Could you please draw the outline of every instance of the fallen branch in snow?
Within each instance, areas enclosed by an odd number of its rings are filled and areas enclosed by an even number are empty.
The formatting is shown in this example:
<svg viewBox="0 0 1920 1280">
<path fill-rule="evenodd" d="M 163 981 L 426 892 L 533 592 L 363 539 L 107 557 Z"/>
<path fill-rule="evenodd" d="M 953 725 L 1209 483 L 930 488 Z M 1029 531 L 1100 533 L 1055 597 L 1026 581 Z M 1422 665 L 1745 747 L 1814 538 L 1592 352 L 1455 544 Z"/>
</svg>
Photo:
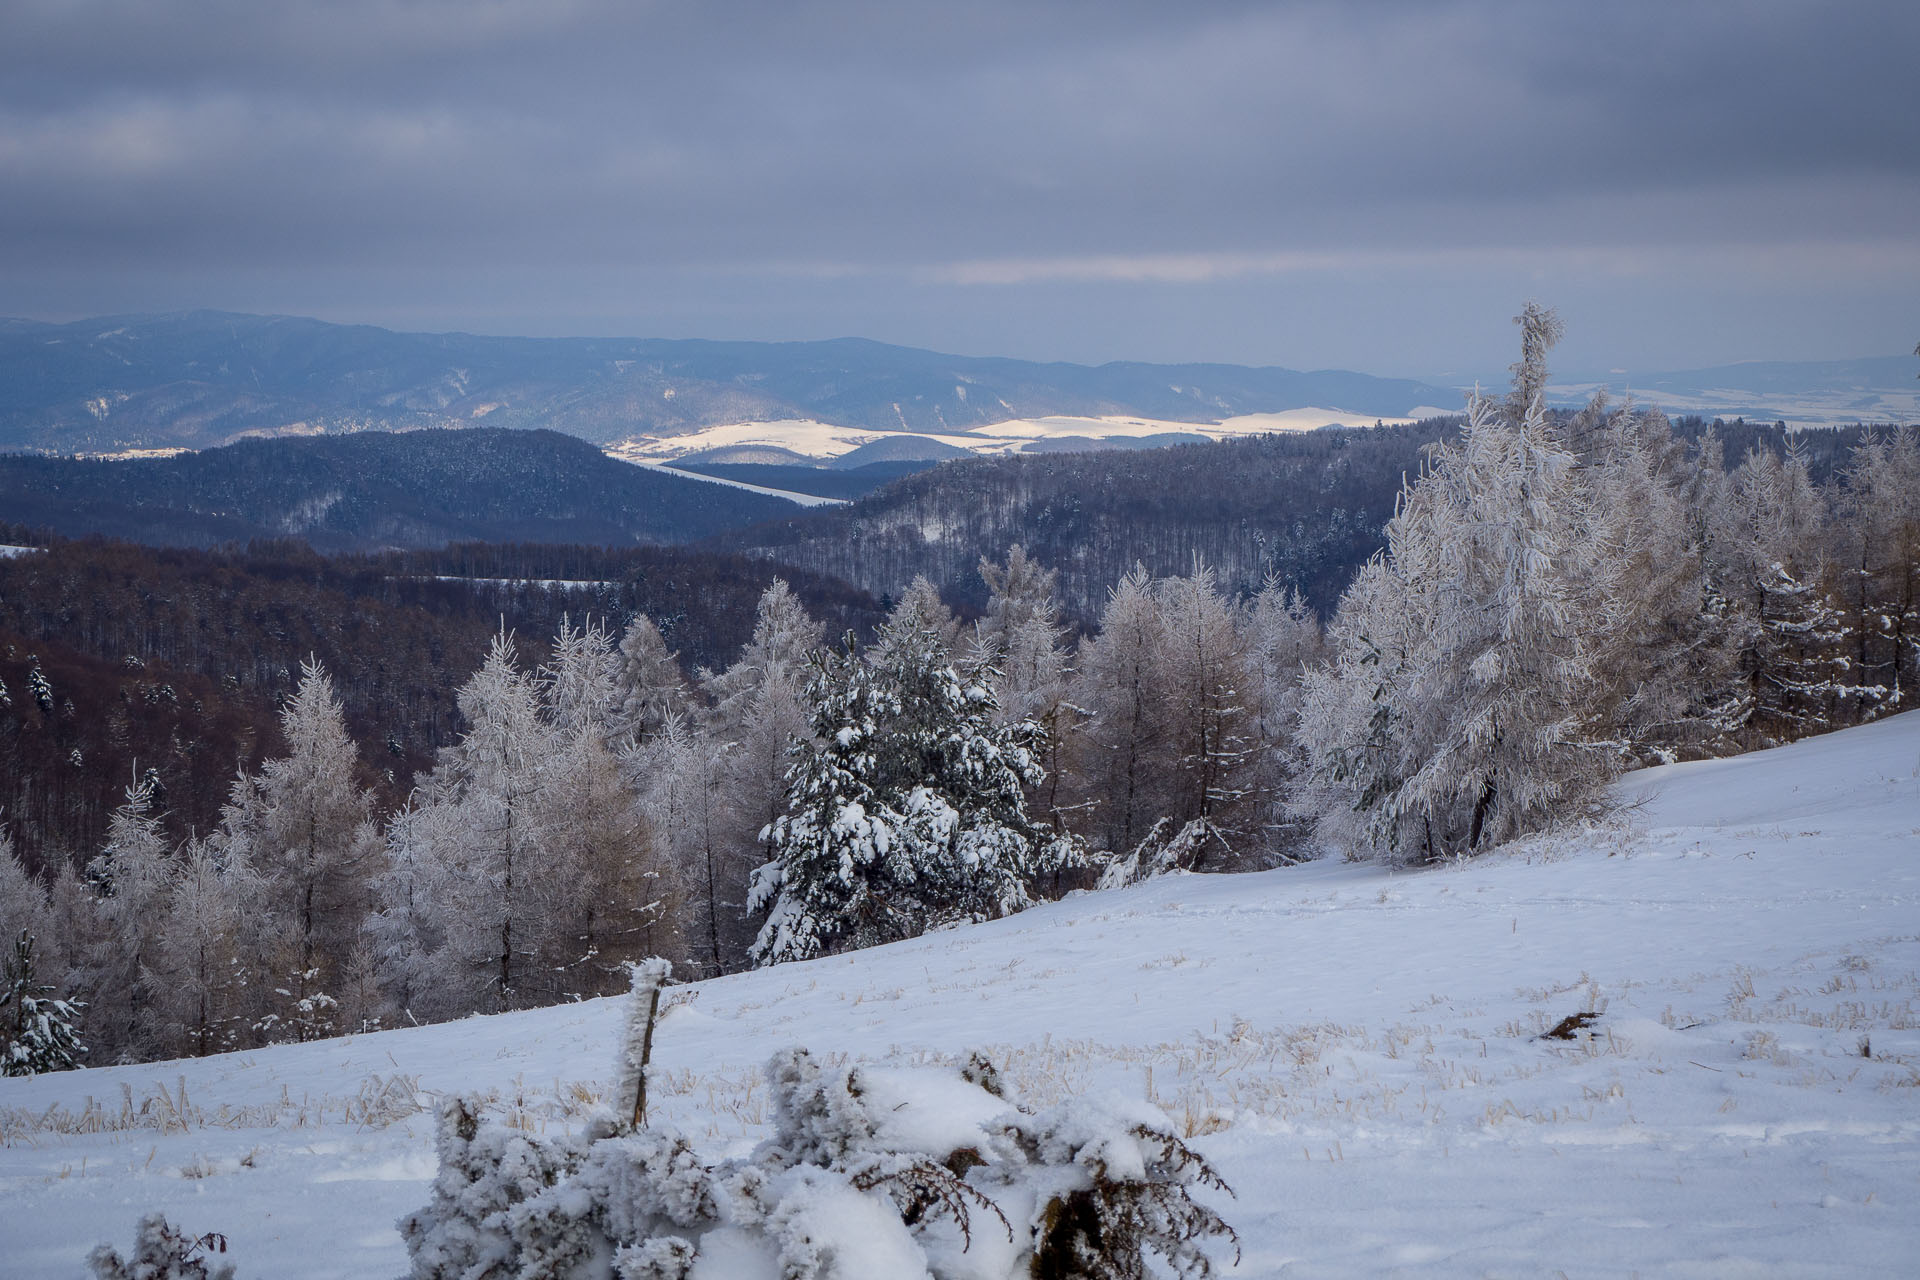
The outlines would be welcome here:
<svg viewBox="0 0 1920 1280">
<path fill-rule="evenodd" d="M 1600 1016 L 1597 1012 L 1589 1011 L 1571 1014 L 1564 1018 L 1552 1028 L 1541 1034 L 1540 1039 L 1574 1040 L 1578 1032 L 1589 1028 Z"/>
</svg>

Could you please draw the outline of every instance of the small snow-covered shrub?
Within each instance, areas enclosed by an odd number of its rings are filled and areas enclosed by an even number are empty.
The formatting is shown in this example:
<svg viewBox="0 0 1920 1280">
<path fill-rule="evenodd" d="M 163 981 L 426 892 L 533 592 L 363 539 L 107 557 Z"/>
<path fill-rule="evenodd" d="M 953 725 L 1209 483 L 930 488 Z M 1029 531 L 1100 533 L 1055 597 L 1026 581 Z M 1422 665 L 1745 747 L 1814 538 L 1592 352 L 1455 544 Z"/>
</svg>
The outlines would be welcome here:
<svg viewBox="0 0 1920 1280">
<path fill-rule="evenodd" d="M 208 1254 L 226 1252 L 226 1237 L 214 1232 L 191 1238 L 169 1224 L 162 1214 L 154 1213 L 141 1218 L 132 1255 L 124 1260 L 109 1244 L 98 1245 L 87 1259 L 94 1280 L 233 1280 L 235 1269 L 229 1262 L 208 1263 Z"/>
<path fill-rule="evenodd" d="M 1182 871 L 1197 870 L 1208 864 L 1210 855 L 1218 861 L 1231 863 L 1235 853 L 1217 827 L 1207 818 L 1194 819 L 1175 831 L 1170 818 L 1161 817 L 1130 854 L 1112 857 L 1102 868 L 1096 887 L 1102 890 L 1121 888 L 1155 877 Z"/>
<path fill-rule="evenodd" d="M 1179 1277 L 1208 1276 L 1210 1241 L 1238 1242 L 1229 1226 L 1190 1194 L 1196 1187 L 1227 1189 L 1208 1164 L 1182 1142 L 1163 1113 L 1140 1101 L 1076 1098 L 1043 1112 L 1028 1111 L 1005 1097 L 993 1066 L 977 1056 L 964 1068 L 825 1067 L 801 1048 L 777 1054 L 768 1066 L 775 1132 L 746 1157 L 707 1163 L 684 1137 L 662 1127 L 640 1128 L 603 1116 L 579 1136 L 545 1137 L 482 1122 L 471 1105 L 457 1099 L 443 1110 L 439 1134 L 440 1169 L 428 1205 L 400 1221 L 416 1280 L 558 1277 L 604 1280 L 890 1280 L 894 1277 L 970 1280 L 1015 1276 L 1145 1278 L 1151 1254 Z"/>
</svg>

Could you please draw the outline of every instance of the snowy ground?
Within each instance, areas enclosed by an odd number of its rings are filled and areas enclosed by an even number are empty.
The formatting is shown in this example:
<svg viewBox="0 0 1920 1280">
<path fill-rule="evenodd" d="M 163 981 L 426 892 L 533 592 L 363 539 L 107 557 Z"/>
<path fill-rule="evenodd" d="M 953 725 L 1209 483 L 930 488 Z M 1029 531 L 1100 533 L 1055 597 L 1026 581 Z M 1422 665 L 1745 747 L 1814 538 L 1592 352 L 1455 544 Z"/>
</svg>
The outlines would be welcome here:
<svg viewBox="0 0 1920 1280">
<path fill-rule="evenodd" d="M 1914 1275 L 1920 1268 L 1920 712 L 1760 756 L 1649 771 L 1623 781 L 1624 826 L 1533 844 L 1472 864 L 1408 874 L 1335 863 L 1245 877 L 1180 877 L 1048 906 L 1013 919 L 864 953 L 683 987 L 658 1033 L 667 1114 L 716 1152 L 761 1134 L 767 1111 L 756 1068 L 780 1045 L 905 1064 L 988 1046 L 1016 1089 L 1037 1102 L 1089 1087 L 1151 1094 L 1221 1169 L 1239 1195 L 1220 1206 L 1245 1243 L 1238 1275 Z M 400 1275 L 406 1263 L 392 1220 L 423 1201 L 432 1166 L 429 1115 L 408 1108 L 452 1090 L 484 1092 L 498 1115 L 536 1128 L 574 1123 L 608 1078 L 619 1007 L 600 1002 L 199 1061 L 0 1082 L 0 1275 L 77 1276 L 86 1247 L 108 1237 L 125 1247 L 141 1211 L 159 1208 L 190 1230 L 226 1232 L 243 1277 Z M 1563 1042 L 1537 1038 L 1569 1013 L 1599 1012 L 1592 1038 Z"/>
<path fill-rule="evenodd" d="M 1326 408 L 1303 408 L 1269 413 L 1247 414 L 1204 423 L 1117 416 L 1092 417 L 1060 416 L 1010 420 L 949 434 L 910 433 L 977 453 L 998 454 L 1021 452 L 1034 443 L 1065 438 L 1079 440 L 1137 438 L 1169 434 L 1207 437 L 1216 440 L 1270 433 L 1313 430 L 1330 425 L 1356 427 L 1405 424 L 1414 418 L 1382 418 Z M 635 435 L 607 449 L 608 454 L 629 461 L 665 461 L 718 448 L 753 446 L 776 447 L 821 460 L 838 457 L 863 445 L 902 434 L 800 419 L 723 424 L 677 435 Z M 1424 407 L 1416 412 L 1424 416 L 1440 416 L 1462 410 Z"/>
</svg>

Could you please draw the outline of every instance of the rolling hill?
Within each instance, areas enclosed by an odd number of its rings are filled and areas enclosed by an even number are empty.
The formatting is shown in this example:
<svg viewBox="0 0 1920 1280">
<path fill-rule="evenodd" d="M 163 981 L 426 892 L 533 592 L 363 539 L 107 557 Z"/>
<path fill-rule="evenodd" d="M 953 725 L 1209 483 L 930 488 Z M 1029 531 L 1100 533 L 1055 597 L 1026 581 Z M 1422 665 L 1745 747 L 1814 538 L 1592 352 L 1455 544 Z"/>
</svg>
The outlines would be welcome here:
<svg viewBox="0 0 1920 1280">
<path fill-rule="evenodd" d="M 555 432 L 476 429 L 258 440 L 164 458 L 109 461 L 0 454 L 0 508 L 11 522 L 71 536 L 97 534 L 157 545 L 208 546 L 260 538 L 296 537 L 323 551 L 431 547 L 459 541 L 580 543 L 616 546 L 689 542 L 799 510 L 786 500 L 667 471 L 618 462 L 587 443 Z"/>
<path fill-rule="evenodd" d="M 1920 714 L 1909 714 L 1763 754 L 1631 773 L 1616 786 L 1620 819 L 1415 874 L 1336 862 L 1241 876 L 1174 876 L 863 952 L 705 981 L 672 991 L 655 1040 L 654 1114 L 707 1158 L 743 1149 L 769 1131 L 763 1063 L 786 1046 L 902 1070 L 988 1052 L 1012 1095 L 1042 1106 L 1084 1092 L 1153 1102 L 1222 1173 L 1234 1192 L 1206 1197 L 1239 1232 L 1242 1258 L 1223 1275 L 1448 1276 L 1467 1274 L 1904 1275 L 1920 1245 L 1920 1125 L 1913 1102 L 1920 1079 L 1920 873 L 1911 854 L 1920 816 Z M 0 1259 L 19 1280 L 73 1276 L 96 1241 L 127 1247 L 137 1215 L 159 1209 L 191 1233 L 224 1232 L 241 1277 L 357 1277 L 406 1271 L 396 1217 L 424 1203 L 435 1170 L 432 1108 L 457 1093 L 477 1098 L 487 1121 L 551 1133 L 579 1129 L 609 1089 L 623 1008 L 604 1000 L 189 1061 L 0 1080 Z M 1543 1035 L 1574 1012 L 1595 1017 L 1567 1040 Z"/>
</svg>

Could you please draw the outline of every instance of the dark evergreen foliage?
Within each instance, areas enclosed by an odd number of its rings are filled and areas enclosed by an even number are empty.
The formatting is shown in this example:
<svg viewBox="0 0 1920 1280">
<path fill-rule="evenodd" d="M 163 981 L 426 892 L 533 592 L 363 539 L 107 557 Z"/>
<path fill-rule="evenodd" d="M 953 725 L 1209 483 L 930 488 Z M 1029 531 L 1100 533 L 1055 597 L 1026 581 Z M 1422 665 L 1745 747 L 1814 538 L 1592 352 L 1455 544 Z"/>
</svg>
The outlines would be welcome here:
<svg viewBox="0 0 1920 1280">
<path fill-rule="evenodd" d="M 433 547 L 462 540 L 572 542 L 617 546 L 686 542 L 796 511 L 790 501 L 620 462 L 579 440 L 553 432 L 476 429 L 258 440 L 166 458 L 105 461 L 0 454 L 0 502 L 15 520 L 70 536 L 96 534 L 160 545 L 215 546 L 258 538 L 295 536 L 324 551 Z"/>
<path fill-rule="evenodd" d="M 41 982 L 36 973 L 33 935 L 23 932 L 16 938 L 0 987 L 0 1075 L 17 1077 L 74 1069 L 85 1051 L 75 1027 L 83 1007 L 77 1002 L 55 997 L 55 987 Z"/>
</svg>

